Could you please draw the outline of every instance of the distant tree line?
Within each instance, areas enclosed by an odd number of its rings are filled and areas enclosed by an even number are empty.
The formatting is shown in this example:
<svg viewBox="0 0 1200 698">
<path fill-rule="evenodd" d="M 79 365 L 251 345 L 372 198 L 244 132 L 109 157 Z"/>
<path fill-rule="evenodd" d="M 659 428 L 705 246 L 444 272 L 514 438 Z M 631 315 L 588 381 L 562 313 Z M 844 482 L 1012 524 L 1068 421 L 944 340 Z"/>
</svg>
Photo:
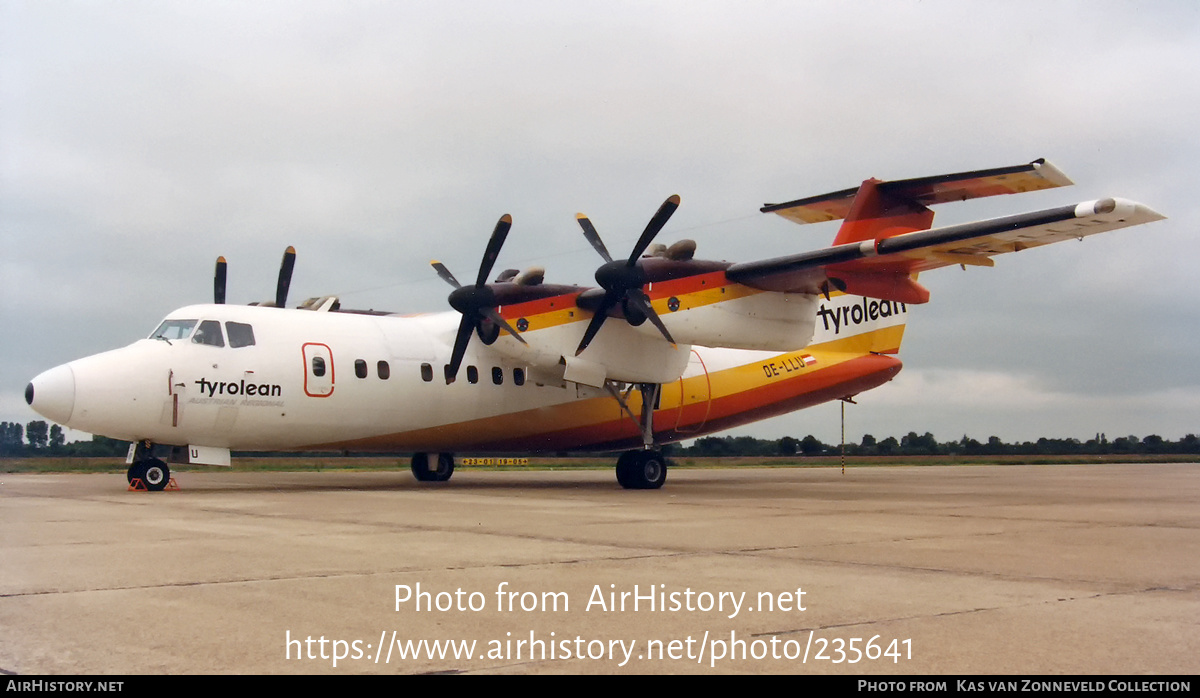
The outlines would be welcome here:
<svg viewBox="0 0 1200 698">
<path fill-rule="evenodd" d="M 1133 435 L 1118 437 L 1110 441 L 1103 432 L 1088 440 L 1040 438 L 1036 441 L 1006 443 L 996 436 L 989 437 L 984 443 L 965 435 L 959 440 L 940 442 L 929 432 L 919 436 L 916 432 L 910 432 L 899 440 L 890 436 L 881 440 L 869 434 L 864 435 L 860 443 L 846 443 L 844 452 L 849 456 L 973 455 L 1081 455 L 1130 454 L 1200 454 L 1200 437 L 1191 433 L 1176 441 L 1169 441 L 1158 435 L 1150 435 L 1140 439 Z M 789 436 L 774 440 L 749 437 L 701 437 L 688 447 L 672 447 L 671 455 L 710 456 L 825 456 L 841 454 L 841 444 L 825 444 L 811 434 L 800 439 Z"/>
<path fill-rule="evenodd" d="M 851 456 L 966 455 L 972 456 L 1016 455 L 1200 454 L 1200 437 L 1191 433 L 1175 442 L 1157 435 L 1140 438 L 1130 435 L 1109 440 L 1103 432 L 1088 440 L 1040 438 L 1034 442 L 1007 443 L 993 435 L 983 443 L 965 435 L 959 440 L 940 442 L 930 433 L 910 432 L 898 440 L 890 436 L 881 440 L 869 434 L 864 435 L 859 443 L 846 443 L 845 454 Z M 83 457 L 125 456 L 129 443 L 96 435 L 92 440 L 65 443 L 63 428 L 36 419 L 23 426 L 18 423 L 0 422 L 0 457 L 74 456 Z M 811 434 L 800 439 L 790 436 L 772 440 L 744 436 L 702 437 L 686 447 L 674 443 L 665 449 L 669 455 L 710 457 L 731 456 L 827 456 L 841 454 L 840 444 L 825 444 Z"/>
<path fill-rule="evenodd" d="M 77 441 L 65 444 L 65 435 L 62 427 L 56 424 L 49 425 L 43 420 L 34 420 L 23 426 L 18 423 L 0 422 L 0 457 L 74 456 L 81 457 L 125 456 L 129 443 L 96 435 L 91 441 Z"/>
</svg>

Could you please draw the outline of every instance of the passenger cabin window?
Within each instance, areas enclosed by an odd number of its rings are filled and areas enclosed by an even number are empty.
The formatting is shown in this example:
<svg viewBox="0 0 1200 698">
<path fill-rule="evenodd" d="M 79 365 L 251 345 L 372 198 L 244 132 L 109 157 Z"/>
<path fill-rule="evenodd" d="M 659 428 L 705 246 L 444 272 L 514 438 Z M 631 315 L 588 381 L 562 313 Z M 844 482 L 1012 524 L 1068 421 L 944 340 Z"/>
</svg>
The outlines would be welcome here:
<svg viewBox="0 0 1200 698">
<path fill-rule="evenodd" d="M 228 321 L 225 326 L 231 348 L 238 348 L 256 345 L 252 326 L 248 324 Z"/>
<path fill-rule="evenodd" d="M 167 319 L 149 336 L 152 339 L 179 340 L 186 339 L 191 333 L 197 322 L 195 319 Z"/>
<path fill-rule="evenodd" d="M 497 385 L 502 385 L 504 378 L 504 373 L 502 368 L 498 367 L 493 367 L 492 371 L 492 375 L 493 383 Z"/>
<path fill-rule="evenodd" d="M 368 369 L 366 361 L 361 359 L 356 359 L 354 364 L 356 377 L 364 380 L 368 374 Z"/>
<path fill-rule="evenodd" d="M 421 363 L 421 376 L 423 381 L 427 382 L 431 382 L 433 378 L 433 372 L 432 365 L 428 363 Z"/>
<path fill-rule="evenodd" d="M 524 385 L 525 381 L 525 372 L 523 368 L 514 368 L 513 373 L 513 380 L 515 385 L 520 386 Z"/>
<path fill-rule="evenodd" d="M 467 368 L 467 379 L 470 384 L 477 384 L 479 379 L 479 375 L 477 367 L 470 365 Z"/>
<path fill-rule="evenodd" d="M 200 323 L 199 327 L 194 334 L 192 338 L 192 343 L 207 345 L 217 347 L 224 347 L 225 345 L 219 322 L 212 320 L 208 320 Z"/>
<path fill-rule="evenodd" d="M 378 377 L 383 380 L 386 380 L 390 378 L 390 367 L 387 361 L 378 361 L 377 368 Z"/>
<path fill-rule="evenodd" d="M 319 356 L 314 356 L 312 359 L 312 374 L 316 377 L 323 377 L 326 372 L 326 364 L 324 358 Z"/>
</svg>

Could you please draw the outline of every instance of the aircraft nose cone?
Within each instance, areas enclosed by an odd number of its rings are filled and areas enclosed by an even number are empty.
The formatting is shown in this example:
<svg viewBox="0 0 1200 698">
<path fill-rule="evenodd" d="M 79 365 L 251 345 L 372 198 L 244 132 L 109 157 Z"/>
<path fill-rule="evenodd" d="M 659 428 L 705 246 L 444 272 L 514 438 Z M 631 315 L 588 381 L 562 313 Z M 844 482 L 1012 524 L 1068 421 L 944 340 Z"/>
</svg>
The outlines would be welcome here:
<svg viewBox="0 0 1200 698">
<path fill-rule="evenodd" d="M 61 365 L 38 375 L 28 384 L 25 394 L 27 403 L 37 412 L 48 419 L 59 424 L 67 425 L 73 412 L 75 397 L 75 377 L 70 365 Z"/>
</svg>

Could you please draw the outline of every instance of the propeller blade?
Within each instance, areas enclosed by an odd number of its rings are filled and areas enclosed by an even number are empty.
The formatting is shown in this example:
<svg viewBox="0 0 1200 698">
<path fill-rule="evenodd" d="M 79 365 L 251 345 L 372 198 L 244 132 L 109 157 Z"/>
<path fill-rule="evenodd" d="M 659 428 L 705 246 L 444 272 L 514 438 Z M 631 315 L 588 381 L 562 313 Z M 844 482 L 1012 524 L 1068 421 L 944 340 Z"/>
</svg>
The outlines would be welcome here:
<svg viewBox="0 0 1200 698">
<path fill-rule="evenodd" d="M 677 195 L 672 195 L 662 204 L 647 226 L 634 248 L 627 262 L 627 266 L 633 266 L 658 233 L 663 228 L 680 204 L 681 198 Z"/>
<path fill-rule="evenodd" d="M 219 256 L 216 262 L 214 277 L 214 304 L 224 304 L 226 300 L 226 288 L 227 266 L 226 260 L 223 256 Z"/>
<path fill-rule="evenodd" d="M 468 344 L 475 327 L 475 319 L 464 313 L 461 319 L 457 332 L 450 362 L 444 367 L 446 385 L 454 383 Z"/>
<path fill-rule="evenodd" d="M 440 277 L 455 288 L 461 288 L 461 285 L 448 269 L 438 260 L 431 261 L 431 265 Z"/>
<path fill-rule="evenodd" d="M 508 214 L 504 214 L 499 220 L 490 238 L 482 260 L 476 282 L 476 288 L 484 285 L 499 254 L 512 223 L 512 217 Z"/>
<path fill-rule="evenodd" d="M 483 315 L 523 344 L 529 345 L 512 326 L 499 315 L 497 311 L 491 308 L 484 308 L 479 311 Z"/>
<path fill-rule="evenodd" d="M 603 303 L 596 310 L 575 353 L 577 357 L 585 350 L 596 335 L 607 317 L 609 309 L 619 300 L 619 296 L 607 292 Z"/>
<path fill-rule="evenodd" d="M 512 217 L 505 213 L 498 221 L 488 242 L 482 259 L 474 286 L 463 287 L 441 262 L 434 260 L 431 265 L 441 278 L 456 289 L 448 297 L 449 305 L 461 314 L 449 363 L 445 367 L 445 380 L 448 385 L 454 382 L 473 333 L 478 330 L 482 340 L 484 331 L 481 323 L 488 319 L 497 327 L 507 332 L 523 344 L 528 344 L 512 326 L 507 323 L 495 309 L 496 302 L 495 293 L 486 283 L 503 245 L 512 223 Z M 486 343 L 494 341 L 493 329 L 488 327 Z M 506 272 L 502 277 L 509 278 Z"/>
<path fill-rule="evenodd" d="M 660 332 L 666 340 L 672 344 L 673 346 L 677 344 L 666 328 L 653 308 L 648 296 L 640 289 L 634 289 L 628 292 L 627 298 L 633 303 L 638 306 L 638 308 L 651 322 Z"/>
<path fill-rule="evenodd" d="M 290 285 L 296 254 L 294 247 L 289 246 L 284 253 L 279 274 L 275 299 L 275 303 L 276 307 L 282 308 L 286 307 L 286 301 Z"/>
<path fill-rule="evenodd" d="M 582 213 L 577 213 L 576 218 L 583 231 L 584 236 L 593 247 L 601 256 L 607 262 L 613 262 L 612 258 L 590 220 Z"/>
<path fill-rule="evenodd" d="M 644 315 L 672 345 L 677 345 L 650 303 L 648 296 L 640 289 L 646 280 L 637 261 L 678 208 L 682 199 L 677 195 L 672 195 L 665 200 L 648 224 L 635 245 L 627 261 L 623 264 L 614 262 L 588 218 L 582 214 L 577 214 L 576 218 L 584 232 L 585 237 L 607 262 L 596 271 L 596 280 L 605 291 L 604 301 L 595 311 L 576 352 L 576 357 L 584 351 L 599 331 L 612 308 L 624 299 L 627 305 Z"/>
</svg>

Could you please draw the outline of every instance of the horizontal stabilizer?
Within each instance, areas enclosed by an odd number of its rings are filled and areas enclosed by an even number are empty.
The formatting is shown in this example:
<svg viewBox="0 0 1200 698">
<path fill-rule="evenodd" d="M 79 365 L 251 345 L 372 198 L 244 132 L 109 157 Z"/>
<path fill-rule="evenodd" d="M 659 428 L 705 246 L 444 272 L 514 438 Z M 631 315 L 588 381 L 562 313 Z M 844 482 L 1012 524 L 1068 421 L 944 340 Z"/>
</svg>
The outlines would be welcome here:
<svg viewBox="0 0 1200 698">
<path fill-rule="evenodd" d="M 1010 167 L 974 171 L 904 180 L 877 182 L 879 191 L 892 199 L 909 201 L 923 206 L 997 195 L 1018 193 L 1071 185 L 1072 181 L 1044 159 L 1038 159 L 1028 164 Z M 765 213 L 775 213 L 796 223 L 814 223 L 846 218 L 859 188 L 855 187 L 831 193 L 778 204 L 766 204 L 760 210 Z"/>
</svg>

